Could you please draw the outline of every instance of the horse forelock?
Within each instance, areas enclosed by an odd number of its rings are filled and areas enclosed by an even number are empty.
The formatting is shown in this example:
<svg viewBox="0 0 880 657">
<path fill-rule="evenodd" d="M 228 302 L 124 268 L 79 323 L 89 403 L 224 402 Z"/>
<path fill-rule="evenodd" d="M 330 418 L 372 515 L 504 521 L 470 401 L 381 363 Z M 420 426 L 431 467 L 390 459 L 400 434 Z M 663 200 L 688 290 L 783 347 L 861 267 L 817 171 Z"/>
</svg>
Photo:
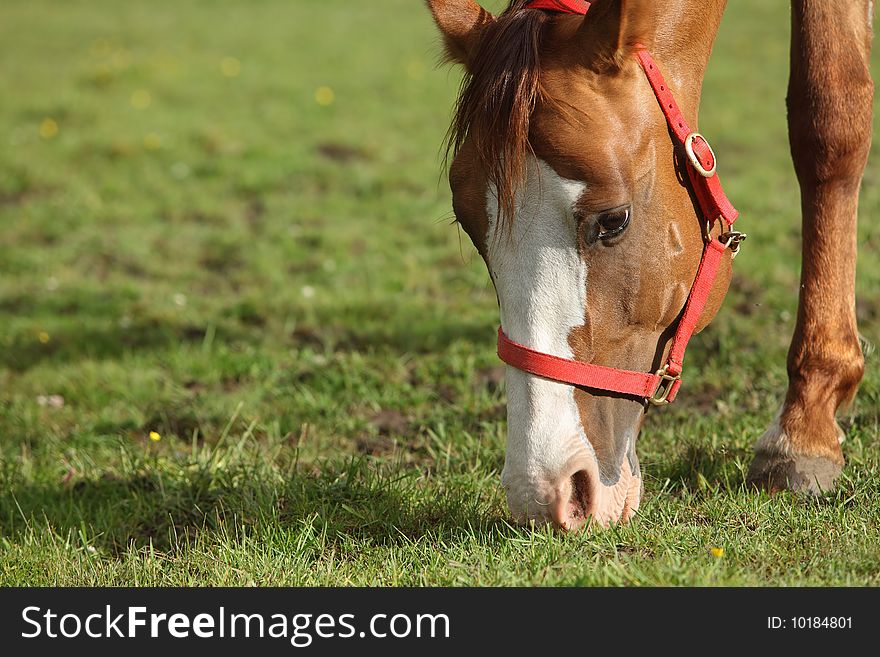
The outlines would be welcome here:
<svg viewBox="0 0 880 657">
<path fill-rule="evenodd" d="M 527 156 L 533 151 L 529 139 L 530 119 L 536 104 L 542 96 L 540 77 L 540 47 L 548 15 L 542 11 L 524 9 L 529 0 L 512 0 L 507 8 L 497 19 L 487 26 L 461 86 L 447 140 L 447 156 L 456 156 L 466 141 L 470 140 L 498 200 L 499 220 L 508 221 L 515 209 L 516 195 L 524 179 Z"/>
</svg>

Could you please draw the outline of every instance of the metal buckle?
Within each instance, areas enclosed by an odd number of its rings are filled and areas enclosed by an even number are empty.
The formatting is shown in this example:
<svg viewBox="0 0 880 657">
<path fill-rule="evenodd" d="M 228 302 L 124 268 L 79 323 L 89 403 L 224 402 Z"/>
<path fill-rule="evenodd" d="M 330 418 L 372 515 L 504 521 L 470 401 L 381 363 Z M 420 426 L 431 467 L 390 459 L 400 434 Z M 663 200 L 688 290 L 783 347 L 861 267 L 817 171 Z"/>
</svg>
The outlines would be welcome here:
<svg viewBox="0 0 880 657">
<path fill-rule="evenodd" d="M 687 155 L 692 165 L 701 176 L 709 178 L 715 175 L 717 168 L 717 160 L 714 151 L 706 138 L 701 133 L 693 132 L 688 135 L 684 143 L 684 147 Z M 694 152 L 693 143 L 696 138 L 702 139 L 711 154 L 713 166 L 710 170 L 705 169 Z"/>
<path fill-rule="evenodd" d="M 726 248 L 730 248 L 732 253 L 732 258 L 735 258 L 739 252 L 741 243 L 747 239 L 748 235 L 737 231 L 729 231 L 719 235 L 719 240 L 723 243 Z"/>
<path fill-rule="evenodd" d="M 667 374 L 668 364 L 657 371 L 655 375 L 661 378 L 657 388 L 651 397 L 648 398 L 648 402 L 652 405 L 657 406 L 663 406 L 672 403 L 667 399 L 671 393 L 674 383 L 681 379 L 681 375 L 674 376 Z"/>
</svg>

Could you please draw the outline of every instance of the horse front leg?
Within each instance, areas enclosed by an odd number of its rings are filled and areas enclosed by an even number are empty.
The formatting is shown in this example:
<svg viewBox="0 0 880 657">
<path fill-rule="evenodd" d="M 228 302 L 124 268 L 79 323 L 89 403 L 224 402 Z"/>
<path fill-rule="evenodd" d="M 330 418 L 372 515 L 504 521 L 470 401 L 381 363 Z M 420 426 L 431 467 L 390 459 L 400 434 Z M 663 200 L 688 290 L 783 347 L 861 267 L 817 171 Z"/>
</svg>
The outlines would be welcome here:
<svg viewBox="0 0 880 657">
<path fill-rule="evenodd" d="M 789 389 L 778 418 L 756 445 L 756 455 L 749 472 L 749 481 L 772 491 L 786 489 L 817 493 L 831 488 L 844 463 L 840 444 L 844 437 L 835 419 L 836 412 L 853 399 L 865 368 L 857 331 L 855 308 L 855 275 L 857 248 L 857 210 L 860 185 L 871 143 L 873 86 L 869 68 L 873 3 L 868 0 L 829 2 L 822 0 L 793 0 L 792 9 L 791 71 L 788 93 L 788 114 L 791 151 L 801 190 L 803 234 L 801 285 L 796 327 L 788 358 Z"/>
</svg>

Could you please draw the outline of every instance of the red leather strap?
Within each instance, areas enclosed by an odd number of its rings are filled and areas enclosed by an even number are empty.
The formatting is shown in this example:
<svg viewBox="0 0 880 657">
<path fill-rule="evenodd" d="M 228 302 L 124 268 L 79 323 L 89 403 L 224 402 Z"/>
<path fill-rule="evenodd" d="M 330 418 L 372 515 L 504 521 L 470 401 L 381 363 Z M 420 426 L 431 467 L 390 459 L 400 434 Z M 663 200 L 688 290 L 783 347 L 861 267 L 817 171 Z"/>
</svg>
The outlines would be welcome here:
<svg viewBox="0 0 880 657">
<path fill-rule="evenodd" d="M 674 376 L 680 375 L 683 367 L 683 361 L 686 348 L 698 324 L 712 289 L 722 254 L 729 248 L 716 239 L 711 239 L 705 247 L 698 271 L 675 334 L 667 361 L 667 373 Z"/>
<path fill-rule="evenodd" d="M 565 383 L 641 397 L 651 397 L 659 385 L 662 379 L 656 375 L 608 367 L 571 360 L 536 351 L 509 339 L 499 326 L 498 333 L 498 354 L 502 361 L 518 369 L 546 378 Z"/>
<path fill-rule="evenodd" d="M 641 48 L 636 51 L 636 56 L 652 88 L 669 126 L 677 142 L 683 147 L 692 132 L 657 64 L 646 49 Z M 725 220 L 728 226 L 734 223 L 739 214 L 727 197 L 723 190 L 717 172 L 708 178 L 701 175 L 689 160 L 687 167 L 693 188 L 704 216 L 713 223 L 719 216 Z M 693 151 L 697 159 L 704 169 L 708 171 L 716 168 L 717 163 L 712 155 L 711 148 L 702 136 L 696 136 L 693 141 Z"/>
<path fill-rule="evenodd" d="M 586 14 L 590 7 L 591 3 L 584 0 L 534 0 L 526 6 L 531 9 L 543 9 L 560 13 Z"/>
</svg>

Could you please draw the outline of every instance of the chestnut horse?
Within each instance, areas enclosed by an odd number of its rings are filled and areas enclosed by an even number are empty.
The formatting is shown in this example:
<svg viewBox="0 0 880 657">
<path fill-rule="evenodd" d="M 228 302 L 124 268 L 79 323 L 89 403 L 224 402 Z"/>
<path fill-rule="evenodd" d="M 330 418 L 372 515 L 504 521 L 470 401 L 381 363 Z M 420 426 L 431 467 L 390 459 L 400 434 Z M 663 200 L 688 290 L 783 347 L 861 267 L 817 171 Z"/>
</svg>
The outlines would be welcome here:
<svg viewBox="0 0 880 657">
<path fill-rule="evenodd" d="M 451 58 L 467 71 L 450 132 L 450 178 L 455 216 L 485 261 L 498 296 L 503 334 L 524 353 L 550 354 L 560 362 L 626 374 L 655 371 L 667 361 L 678 324 L 683 323 L 705 251 L 722 230 L 701 212 L 693 152 L 685 154 L 658 94 L 671 92 L 680 109 L 681 123 L 696 127 L 702 80 L 727 0 L 594 0 L 513 0 L 497 18 L 471 0 L 427 0 Z M 873 9 L 872 1 L 792 0 L 791 78 L 788 91 L 790 146 L 802 195 L 803 261 L 797 322 L 788 358 L 789 387 L 778 416 L 758 442 L 748 481 L 771 490 L 820 491 L 830 489 L 844 462 L 836 411 L 853 399 L 864 369 L 855 316 L 856 221 L 859 189 L 871 142 L 873 85 L 869 70 Z M 643 487 L 635 445 L 650 399 L 537 374 L 525 367 L 507 366 L 508 444 L 502 479 L 514 519 L 550 521 L 562 528 L 626 521 L 638 508 Z M 713 319 L 728 288 L 734 251 L 729 248 L 720 258 L 691 329 L 698 332 Z M 648 52 L 666 79 L 650 80 L 640 52 Z"/>
</svg>

